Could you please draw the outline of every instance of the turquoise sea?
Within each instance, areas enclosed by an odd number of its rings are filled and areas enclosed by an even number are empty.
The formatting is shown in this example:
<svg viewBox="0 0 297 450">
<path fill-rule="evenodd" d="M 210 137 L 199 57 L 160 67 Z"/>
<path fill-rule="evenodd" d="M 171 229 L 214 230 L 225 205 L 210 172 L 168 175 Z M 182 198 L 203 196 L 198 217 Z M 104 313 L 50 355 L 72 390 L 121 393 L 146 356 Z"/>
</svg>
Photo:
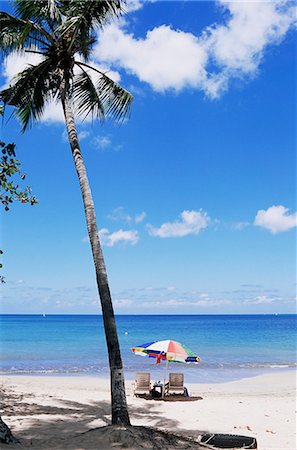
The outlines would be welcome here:
<svg viewBox="0 0 297 450">
<path fill-rule="evenodd" d="M 132 380 L 136 371 L 150 370 L 154 379 L 162 379 L 165 367 L 164 363 L 156 365 L 154 359 L 134 355 L 131 351 L 132 347 L 155 340 L 172 339 L 184 344 L 201 357 L 201 365 L 184 365 L 169 363 L 170 371 L 183 371 L 188 382 L 206 383 L 233 380 L 269 372 L 296 368 L 296 345 L 297 315 L 119 315 L 116 319 L 126 377 Z M 51 375 L 98 375 L 108 377 L 108 360 L 103 328 L 102 317 L 97 315 L 25 315 L 0 315 L 1 354 L 0 359 L 0 370 L 1 374 Z"/>
</svg>

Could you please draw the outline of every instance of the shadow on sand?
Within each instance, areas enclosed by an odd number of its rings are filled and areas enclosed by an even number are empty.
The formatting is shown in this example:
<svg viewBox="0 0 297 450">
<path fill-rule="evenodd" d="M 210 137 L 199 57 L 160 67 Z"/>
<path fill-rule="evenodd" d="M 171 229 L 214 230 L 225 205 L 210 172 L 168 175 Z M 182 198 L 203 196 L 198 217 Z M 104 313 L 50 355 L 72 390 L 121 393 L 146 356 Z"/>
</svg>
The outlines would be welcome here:
<svg viewBox="0 0 297 450">
<path fill-rule="evenodd" d="M 14 433 L 13 424 L 17 422 L 21 430 L 16 436 L 21 442 L 21 446 L 9 446 L 9 448 L 54 449 L 91 450 L 108 450 L 112 447 L 133 449 L 142 448 L 152 449 L 197 448 L 203 448 L 187 439 L 195 437 L 207 431 L 191 430 L 193 431 L 177 429 L 181 424 L 175 420 L 166 418 L 155 408 L 156 402 L 143 402 L 139 406 L 129 405 L 129 411 L 132 424 L 144 419 L 147 425 L 153 424 L 155 428 L 164 428 L 178 431 L 180 438 L 161 431 L 155 432 L 152 428 L 136 427 L 121 428 L 113 431 L 112 442 L 108 434 L 111 428 L 106 426 L 110 424 L 110 403 L 104 400 L 100 401 L 93 401 L 87 404 L 78 402 L 55 398 L 55 402 L 58 406 L 34 404 L 34 396 L 27 395 L 21 398 L 10 392 L 4 393 L 1 413 Z M 118 438 L 122 445 L 116 444 Z"/>
</svg>

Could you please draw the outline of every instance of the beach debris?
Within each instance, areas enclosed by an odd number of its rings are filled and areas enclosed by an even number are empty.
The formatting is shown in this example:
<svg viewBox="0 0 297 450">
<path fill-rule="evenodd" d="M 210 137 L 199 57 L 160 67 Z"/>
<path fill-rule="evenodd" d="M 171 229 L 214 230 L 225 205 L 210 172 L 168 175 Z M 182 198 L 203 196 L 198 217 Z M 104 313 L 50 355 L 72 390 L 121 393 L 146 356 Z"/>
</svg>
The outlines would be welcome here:
<svg viewBox="0 0 297 450">
<path fill-rule="evenodd" d="M 248 436 L 237 435 L 225 434 L 204 434 L 199 437 L 199 442 L 217 448 L 233 449 L 238 448 L 253 449 L 257 449 L 257 443 L 256 438 Z"/>
<path fill-rule="evenodd" d="M 247 424 L 246 428 L 248 431 L 252 431 L 251 427 L 248 425 Z"/>
<path fill-rule="evenodd" d="M 266 429 L 268 430 L 265 431 L 268 433 L 275 434 L 277 433 L 271 430 Z"/>
</svg>

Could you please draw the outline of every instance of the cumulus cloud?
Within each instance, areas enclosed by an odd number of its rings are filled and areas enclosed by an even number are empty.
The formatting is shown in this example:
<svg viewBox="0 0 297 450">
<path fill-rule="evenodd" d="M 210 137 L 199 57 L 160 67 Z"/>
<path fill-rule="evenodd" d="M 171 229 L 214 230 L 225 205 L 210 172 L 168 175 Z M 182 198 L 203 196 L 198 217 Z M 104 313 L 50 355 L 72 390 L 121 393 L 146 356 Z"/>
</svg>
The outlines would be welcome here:
<svg viewBox="0 0 297 450">
<path fill-rule="evenodd" d="M 144 212 L 137 214 L 134 219 L 136 224 L 138 224 L 142 222 L 143 222 L 143 221 L 146 217 L 146 213 Z"/>
<path fill-rule="evenodd" d="M 112 247 L 113 247 L 117 244 L 125 244 L 136 245 L 139 240 L 139 235 L 137 231 L 135 230 L 123 230 L 121 229 L 114 232 L 110 232 L 108 229 L 104 228 L 99 231 L 99 235 L 101 242 L 103 246 Z"/>
<path fill-rule="evenodd" d="M 289 209 L 281 205 L 276 206 L 272 206 L 266 210 L 259 210 L 255 218 L 254 225 L 261 227 L 268 230 L 273 234 L 276 234 L 282 232 L 287 231 L 297 226 L 297 212 L 289 214 Z"/>
<path fill-rule="evenodd" d="M 112 247 L 118 244 L 127 244 L 134 245 L 138 243 L 139 239 L 139 235 L 137 230 L 122 230 L 122 229 L 112 232 L 106 228 L 102 228 L 99 232 L 100 241 L 102 246 Z M 84 236 L 81 241 L 84 243 L 89 242 L 89 236 Z"/>
<path fill-rule="evenodd" d="M 163 92 L 169 89 L 179 91 L 187 87 L 201 89 L 210 97 L 214 98 L 219 96 L 228 88 L 229 80 L 235 77 L 241 78 L 255 74 L 262 60 L 267 46 L 279 43 L 294 24 L 296 11 L 291 1 L 287 0 L 256 2 L 231 1 L 219 0 L 223 11 L 229 13 L 227 21 L 222 24 L 211 24 L 198 35 L 176 29 L 164 24 L 147 32 L 145 38 L 137 38 L 125 29 L 125 22 L 109 25 L 100 34 L 100 38 L 94 54 L 99 59 L 123 68 L 135 75 L 142 81 L 147 82 L 156 91 Z"/>
<path fill-rule="evenodd" d="M 170 299 L 168 300 L 159 300 L 150 302 L 146 302 L 142 303 L 142 306 L 147 307 L 187 307 L 214 307 L 224 305 L 228 305 L 232 302 L 228 300 L 192 300 L 174 299 Z"/>
<path fill-rule="evenodd" d="M 129 299 L 115 299 L 113 302 L 114 306 L 118 308 L 125 308 L 131 306 L 133 303 L 133 301 Z"/>
<path fill-rule="evenodd" d="M 78 139 L 81 140 L 85 139 L 90 136 L 90 132 L 85 130 L 83 130 L 79 132 L 78 135 Z"/>
<path fill-rule="evenodd" d="M 43 59 L 40 55 L 33 53 L 18 52 L 14 52 L 5 57 L 3 62 L 2 69 L 2 74 L 6 81 L 5 85 L 6 87 L 8 82 L 15 76 L 19 73 L 26 69 L 30 65 L 36 65 L 40 63 Z M 36 49 L 31 49 L 34 50 Z"/>
<path fill-rule="evenodd" d="M 20 285 L 9 281 L 6 286 L 6 297 L 4 295 L 3 310 L 8 312 L 12 311 L 28 313 L 28 312 L 37 314 L 44 313 L 59 313 L 63 312 L 67 313 L 72 311 L 78 313 L 95 313 L 98 309 L 93 307 L 95 304 L 98 308 L 98 294 L 95 289 L 88 286 L 81 286 L 65 287 L 61 288 L 44 286 L 33 286 L 29 285 L 25 282 Z M 18 299 L 15 302 L 11 299 Z"/>
<path fill-rule="evenodd" d="M 147 33 L 145 39 L 136 39 L 132 34 L 128 34 L 116 24 L 110 24 L 100 36 L 99 42 L 95 50 L 95 56 L 99 59 L 112 63 L 117 64 L 136 75 L 140 80 L 148 83 L 157 91 L 164 91 L 165 89 L 172 88 L 179 90 L 186 86 L 197 86 L 199 79 L 205 75 L 206 54 L 204 50 L 199 44 L 197 39 L 194 35 L 180 31 L 176 31 L 165 25 L 155 28 Z"/>
<path fill-rule="evenodd" d="M 137 10 L 142 8 L 143 4 L 144 3 L 140 0 L 126 0 L 126 1 L 124 5 L 124 13 L 133 12 Z"/>
<path fill-rule="evenodd" d="M 130 222 L 132 221 L 132 216 L 126 212 L 124 208 L 121 205 L 120 207 L 114 208 L 111 213 L 106 217 L 109 217 L 107 218 L 115 221 Z"/>
<path fill-rule="evenodd" d="M 131 215 L 125 211 L 125 210 L 121 205 L 120 207 L 114 208 L 111 213 L 107 216 L 110 219 L 114 221 L 126 222 L 127 223 L 135 222 L 135 224 L 137 224 L 142 223 L 146 216 L 146 213 L 144 212 L 139 213 L 135 215 Z"/>
<path fill-rule="evenodd" d="M 256 71 L 264 55 L 265 50 L 268 45 L 277 44 L 283 39 L 289 29 L 295 24 L 296 18 L 296 10 L 291 1 L 267 1 L 263 2 L 253 1 L 248 2 L 242 1 L 228 1 L 222 0 L 221 3 L 230 13 L 230 18 L 226 25 L 215 26 L 210 28 L 206 38 L 206 44 L 217 63 L 224 67 L 227 71 L 226 75 L 230 75 L 230 73 L 242 75 L 243 74 L 252 73 Z"/>
<path fill-rule="evenodd" d="M 256 297 L 249 303 L 258 304 L 269 304 L 273 303 L 278 300 L 279 300 L 279 298 L 275 298 L 269 297 L 265 295 L 261 295 Z"/>
<path fill-rule="evenodd" d="M 251 223 L 242 221 L 240 222 L 235 222 L 231 223 L 231 229 L 236 230 L 238 230 L 239 231 L 244 229 L 250 225 L 250 224 Z"/>
<path fill-rule="evenodd" d="M 211 98 L 217 98 L 227 89 L 232 78 L 242 79 L 256 75 L 268 45 L 279 44 L 296 22 L 296 10 L 293 2 L 289 0 L 263 1 L 235 1 L 219 0 L 222 10 L 222 23 L 211 24 L 199 33 L 195 34 L 176 29 L 166 23 L 147 31 L 145 38 L 137 38 L 127 30 L 127 20 L 122 20 L 117 23 L 112 23 L 99 33 L 99 41 L 94 50 L 94 59 L 90 64 L 104 72 L 116 82 L 120 81 L 119 71 L 110 69 L 111 65 L 121 68 L 134 75 L 140 80 L 149 84 L 155 91 L 162 92 L 172 89 L 178 92 L 188 87 L 201 90 Z M 41 62 L 41 55 L 17 52 L 11 54 L 4 59 L 2 66 L 2 73 L 6 87 L 15 75 L 29 65 Z M 46 122 L 64 122 L 63 112 L 60 104 L 53 102 L 46 107 L 42 120 Z M 133 0 L 126 4 L 127 13 L 135 11 L 143 6 L 143 1 Z M 95 81 L 98 76 L 95 72 L 86 69 Z M 90 116 L 85 120 L 91 120 Z"/>
<path fill-rule="evenodd" d="M 98 136 L 93 139 L 93 145 L 97 148 L 101 150 L 105 150 L 109 147 L 110 147 L 112 143 L 111 139 L 107 136 Z"/>
<path fill-rule="evenodd" d="M 249 299 L 245 302 L 246 304 L 261 305 L 268 305 L 277 303 L 282 304 L 286 304 L 295 303 L 296 299 L 296 294 L 295 296 L 291 295 L 280 296 L 274 295 L 266 295 L 262 294 L 255 297 L 251 299 Z"/>
<path fill-rule="evenodd" d="M 207 228 L 210 222 L 210 219 L 206 212 L 202 211 L 203 210 L 197 211 L 191 210 L 193 211 L 184 210 L 180 216 L 180 220 L 173 222 L 168 222 L 163 224 L 158 228 L 148 225 L 148 231 L 151 236 L 155 236 L 163 238 L 174 237 L 181 237 L 193 234 L 197 234 L 204 229 Z"/>
</svg>

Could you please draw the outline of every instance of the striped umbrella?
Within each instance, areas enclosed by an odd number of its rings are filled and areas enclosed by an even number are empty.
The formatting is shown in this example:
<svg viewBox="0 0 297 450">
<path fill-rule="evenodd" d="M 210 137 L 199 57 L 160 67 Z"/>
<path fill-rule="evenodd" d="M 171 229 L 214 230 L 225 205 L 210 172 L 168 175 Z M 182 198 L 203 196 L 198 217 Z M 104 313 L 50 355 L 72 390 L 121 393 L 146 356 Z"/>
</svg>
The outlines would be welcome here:
<svg viewBox="0 0 297 450">
<path fill-rule="evenodd" d="M 138 355 L 143 356 L 148 356 L 156 359 L 157 364 L 161 362 L 161 360 L 166 360 L 166 362 L 190 363 L 199 364 L 200 360 L 199 356 L 195 355 L 191 350 L 184 345 L 178 342 L 171 340 L 163 340 L 159 341 L 151 342 L 137 346 L 132 348 L 132 352 Z"/>
</svg>

